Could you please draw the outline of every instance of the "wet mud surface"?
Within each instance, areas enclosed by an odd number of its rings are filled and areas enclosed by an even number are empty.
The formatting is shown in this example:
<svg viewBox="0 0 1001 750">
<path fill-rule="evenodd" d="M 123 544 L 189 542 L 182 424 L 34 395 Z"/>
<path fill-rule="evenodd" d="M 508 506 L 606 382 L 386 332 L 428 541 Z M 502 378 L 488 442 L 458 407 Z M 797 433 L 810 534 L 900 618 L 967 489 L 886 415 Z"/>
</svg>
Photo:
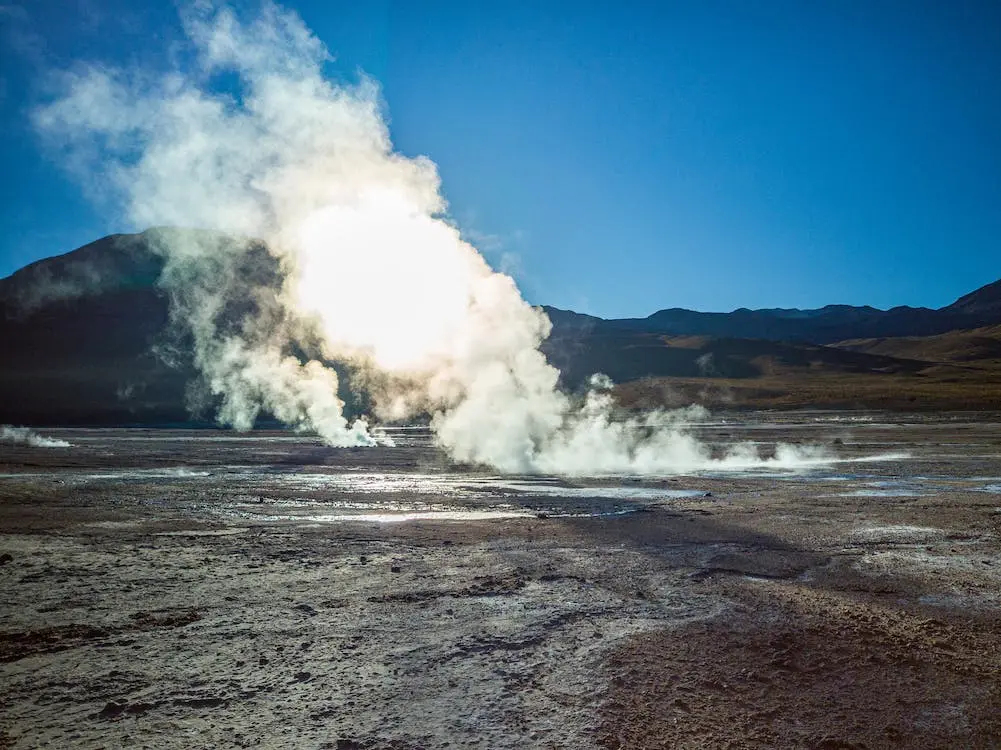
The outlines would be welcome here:
<svg viewBox="0 0 1001 750">
<path fill-rule="evenodd" d="M 450 464 L 420 431 L 400 431 L 394 448 L 334 449 L 282 433 L 236 436 L 217 431 L 83 430 L 45 431 L 72 444 L 69 449 L 0 444 L 0 747 L 547 748 L 881 748 L 990 748 L 1001 744 L 1001 423 L 964 414 L 906 419 L 881 415 L 758 415 L 695 427 L 711 443 L 757 440 L 766 454 L 776 441 L 827 444 L 835 461 L 787 470 L 774 468 L 659 478 L 499 477 Z"/>
</svg>

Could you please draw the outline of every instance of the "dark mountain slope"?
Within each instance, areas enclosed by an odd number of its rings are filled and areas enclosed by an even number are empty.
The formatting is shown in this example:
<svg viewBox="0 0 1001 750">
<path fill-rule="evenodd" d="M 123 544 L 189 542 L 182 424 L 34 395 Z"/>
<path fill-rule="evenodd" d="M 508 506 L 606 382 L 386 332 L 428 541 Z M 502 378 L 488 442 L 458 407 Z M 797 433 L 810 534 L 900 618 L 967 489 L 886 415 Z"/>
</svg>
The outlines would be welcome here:
<svg viewBox="0 0 1001 750">
<path fill-rule="evenodd" d="M 561 371 L 563 385 L 577 389 L 593 372 L 603 372 L 619 383 L 652 377 L 754 378 L 781 368 L 795 368 L 832 373 L 913 373 L 924 367 L 925 363 L 883 355 L 822 346 L 800 345 L 771 341 L 708 336 L 690 337 L 672 337 L 640 332 L 591 332 L 568 335 L 562 328 L 542 345 L 549 360 Z"/>
<path fill-rule="evenodd" d="M 167 233 L 175 243 L 197 239 L 200 246 L 219 245 L 218 264 L 206 272 L 191 264 L 173 269 L 219 295 L 212 320 L 219 332 L 240 328 L 260 307 L 253 288 L 280 285 L 281 273 L 277 263 L 261 242 L 203 230 L 156 228 L 139 234 L 110 236 L 65 255 L 33 263 L 0 282 L 0 423 L 63 424 L 177 423 L 191 421 L 188 402 L 199 403 L 199 422 L 212 418 L 213 399 L 196 387 L 199 378 L 191 363 L 190 331 L 171 322 L 169 294 L 159 284 L 165 263 L 157 251 Z M 352 408 L 351 372 L 344 371 L 341 396 Z"/>
<path fill-rule="evenodd" d="M 91 423 L 172 422 L 188 420 L 184 397 L 186 384 L 192 373 L 168 367 L 154 355 L 154 346 L 161 340 L 167 320 L 167 301 L 151 288 L 110 292 L 51 305 L 30 316 L 0 321 L 0 345 L 5 353 L 0 374 L 0 423 Z"/>
<path fill-rule="evenodd" d="M 188 366 L 168 367 L 154 351 L 167 340 L 168 296 L 157 286 L 164 260 L 155 252 L 156 229 L 141 234 L 108 236 L 64 255 L 35 262 L 0 281 L 0 349 L 3 353 L 0 371 L 0 422 L 77 424 L 96 423 L 181 422 L 190 419 L 185 405 L 185 389 L 194 374 Z"/>
<path fill-rule="evenodd" d="M 1001 322 L 1001 281 L 978 290 L 939 310 L 904 308 L 882 311 L 869 307 L 828 306 L 817 310 L 739 310 L 732 313 L 702 313 L 676 309 L 662 310 L 646 319 L 608 320 L 546 307 L 554 328 L 543 349 L 570 388 L 580 387 L 593 372 L 604 372 L 619 384 L 665 378 L 691 383 L 693 397 L 701 397 L 707 384 L 723 384 L 732 391 L 746 384 L 747 404 L 791 405 L 782 392 L 820 393 L 804 387 L 804 383 L 865 382 L 869 393 L 877 382 L 896 395 L 919 381 L 928 385 L 931 362 L 958 362 L 962 356 L 941 354 L 947 348 L 966 351 L 964 362 L 997 355 L 990 330 L 908 341 L 887 337 L 901 331 L 910 336 L 970 325 L 971 321 Z M 65 255 L 33 263 L 0 282 L 0 423 L 157 423 L 186 421 L 185 392 L 195 374 L 183 355 L 183 334 L 168 327 L 169 302 L 158 282 L 164 264 L 155 249 L 158 232 L 195 232 L 170 229 L 107 237 Z M 944 381 L 970 379 L 966 370 L 956 375 L 943 364 L 932 375 Z M 972 391 L 963 403 L 994 397 L 990 389 Z M 155 352 L 182 352 L 167 365 Z M 764 382 L 768 382 L 768 401 L 755 401 Z M 855 396 L 845 396 L 838 403 L 860 405 Z M 259 269 L 267 265 L 250 260 L 247 266 Z M 181 342 L 180 351 L 167 346 Z"/>
<path fill-rule="evenodd" d="M 853 351 L 934 362 L 954 362 L 1001 361 L 1001 324 L 970 330 L 960 330 L 932 336 L 864 339 L 855 339 L 839 342 L 833 346 Z"/>
<path fill-rule="evenodd" d="M 27 316 L 42 308 L 58 307 L 59 303 L 129 290 L 152 290 L 163 268 L 163 261 L 153 250 L 147 233 L 132 235 L 110 235 L 66 254 L 37 261 L 0 280 L 0 311 L 4 318 L 19 318 Z"/>
<path fill-rule="evenodd" d="M 984 286 L 960 298 L 955 302 L 943 309 L 956 313 L 980 316 L 992 316 L 996 318 L 1001 317 L 1001 279 L 993 283 Z"/>
</svg>

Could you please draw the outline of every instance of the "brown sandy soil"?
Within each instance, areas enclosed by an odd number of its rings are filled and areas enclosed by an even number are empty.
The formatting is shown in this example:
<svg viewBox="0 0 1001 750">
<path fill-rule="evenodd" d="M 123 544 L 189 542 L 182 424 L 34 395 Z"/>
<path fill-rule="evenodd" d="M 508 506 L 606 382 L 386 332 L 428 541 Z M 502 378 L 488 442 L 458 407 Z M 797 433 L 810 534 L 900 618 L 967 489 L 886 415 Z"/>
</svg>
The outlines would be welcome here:
<svg viewBox="0 0 1001 750">
<path fill-rule="evenodd" d="M 644 481 L 567 482 L 563 498 L 529 492 L 505 503 L 459 496 L 460 489 L 412 490 L 429 507 L 526 510 L 520 517 L 387 523 L 331 520 L 329 508 L 384 509 L 392 497 L 356 490 L 374 472 L 397 477 L 465 475 L 492 484 L 502 480 L 456 470 L 427 446 L 340 452 L 301 441 L 195 445 L 187 433 L 65 432 L 71 450 L 0 445 L 0 747 L 499 748 L 988 748 L 1001 746 L 1001 425 L 962 418 L 885 424 L 849 421 L 734 424 L 705 431 L 705 438 L 825 442 L 843 458 L 909 452 L 910 458 L 834 465 L 806 473 L 713 474 Z M 623 501 L 581 499 L 607 485 L 647 492 Z M 291 472 L 248 476 L 218 466 L 283 466 Z M 320 475 L 355 477 L 337 490 L 302 479 Z M 143 470 L 125 479 L 115 473 L 129 467 Z"/>
<path fill-rule="evenodd" d="M 762 580 L 755 591 L 732 591 L 738 604 L 727 617 L 637 637 L 609 659 L 612 691 L 602 710 L 607 719 L 601 747 L 863 748 L 888 747 L 996 747 L 1001 737 L 1000 629 L 996 621 L 958 622 L 937 612 L 888 610 L 877 598 L 835 594 Z"/>
<path fill-rule="evenodd" d="M 658 377 L 640 379 L 615 386 L 616 399 L 628 408 L 681 407 L 693 402 L 701 403 L 711 409 L 803 409 L 813 407 L 850 410 L 877 409 L 933 413 L 945 410 L 971 411 L 996 410 L 1001 402 L 1001 364 L 996 359 L 969 363 L 929 363 L 917 373 L 858 373 L 827 371 L 822 368 L 788 368 L 762 364 L 765 373 L 754 378 Z"/>
</svg>

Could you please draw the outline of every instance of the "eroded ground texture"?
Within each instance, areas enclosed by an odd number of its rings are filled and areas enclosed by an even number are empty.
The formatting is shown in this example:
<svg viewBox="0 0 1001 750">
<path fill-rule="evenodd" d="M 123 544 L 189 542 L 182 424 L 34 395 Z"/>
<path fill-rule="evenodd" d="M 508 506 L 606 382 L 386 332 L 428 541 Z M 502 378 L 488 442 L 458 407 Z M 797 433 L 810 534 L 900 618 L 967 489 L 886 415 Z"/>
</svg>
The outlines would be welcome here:
<svg viewBox="0 0 1001 750">
<path fill-rule="evenodd" d="M 777 468 L 648 479 L 501 478 L 449 464 L 421 431 L 399 431 L 395 448 L 331 450 L 306 437 L 261 433 L 242 437 L 218 431 L 68 430 L 45 433 L 73 444 L 62 449 L 0 442 L 0 748 L 171 748 L 230 747 L 374 749 L 453 748 L 989 748 L 1001 745 L 1001 424 L 982 415 L 914 416 L 804 414 L 736 416 L 693 428 L 713 444 L 753 439 L 768 454 L 776 440 L 827 444 L 840 462 L 787 470 Z"/>
</svg>

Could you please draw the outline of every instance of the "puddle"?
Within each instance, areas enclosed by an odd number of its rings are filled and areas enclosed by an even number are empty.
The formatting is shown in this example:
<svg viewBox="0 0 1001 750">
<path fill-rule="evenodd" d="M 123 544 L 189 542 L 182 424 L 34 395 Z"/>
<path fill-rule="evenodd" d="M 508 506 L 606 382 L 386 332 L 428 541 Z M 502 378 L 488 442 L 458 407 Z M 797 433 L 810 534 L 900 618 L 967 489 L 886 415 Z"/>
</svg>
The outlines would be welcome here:
<svg viewBox="0 0 1001 750">
<path fill-rule="evenodd" d="M 153 536 L 226 536 L 243 534 L 248 532 L 250 528 L 242 527 L 230 527 L 218 529 L 203 529 L 181 530 L 155 533 Z"/>
<path fill-rule="evenodd" d="M 870 489 L 862 489 L 836 494 L 835 497 L 920 497 L 932 494 L 925 491 L 899 488 L 900 489 L 884 489 L 872 488 Z"/>
<path fill-rule="evenodd" d="M 578 498 L 652 500 L 700 497 L 706 494 L 704 490 L 680 490 L 663 488 L 610 486 L 566 486 L 542 482 L 484 480 L 482 486 L 502 492 L 512 489 L 516 495 L 530 495 L 565 498 Z"/>
<path fill-rule="evenodd" d="M 410 511 L 334 513 L 262 514 L 251 511 L 239 511 L 235 515 L 245 520 L 268 523 L 299 523 L 314 524 L 356 522 L 381 524 L 426 521 L 454 521 L 458 522 L 541 518 L 560 519 L 617 517 L 641 511 L 642 506 L 627 508 L 619 508 L 589 512 L 562 512 L 555 510 L 548 512 L 538 512 L 525 509 L 437 509 Z M 166 532 L 164 535 L 205 535 L 224 532 L 179 532 Z"/>
<path fill-rule="evenodd" d="M 177 479 L 196 478 L 202 478 L 212 476 L 212 471 L 194 470 L 182 467 L 154 469 L 132 469 L 109 473 L 96 473 L 72 474 L 65 478 L 88 480 L 113 480 L 124 481 L 140 479 L 161 478 Z"/>
<path fill-rule="evenodd" d="M 278 522 L 300 521 L 314 523 L 359 522 L 376 523 L 396 523 L 416 521 L 468 521 L 525 518 L 534 517 L 535 514 L 521 511 L 475 510 L 452 510 L 448 511 L 435 511 L 388 513 L 369 513 L 267 516 L 258 517 L 258 520 Z"/>
</svg>

